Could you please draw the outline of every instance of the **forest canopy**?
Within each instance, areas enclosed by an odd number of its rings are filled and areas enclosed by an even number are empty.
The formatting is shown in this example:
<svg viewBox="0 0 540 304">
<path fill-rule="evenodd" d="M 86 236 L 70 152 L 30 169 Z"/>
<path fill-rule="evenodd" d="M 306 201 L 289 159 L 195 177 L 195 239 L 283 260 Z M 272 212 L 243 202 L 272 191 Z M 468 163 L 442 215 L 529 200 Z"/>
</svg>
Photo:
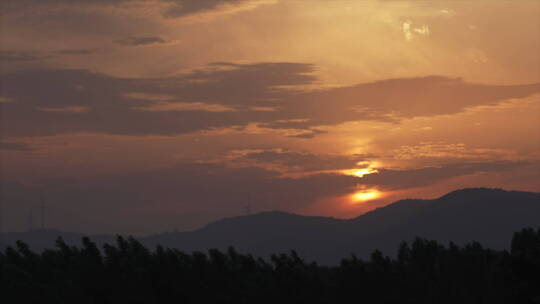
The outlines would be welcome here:
<svg viewBox="0 0 540 304">
<path fill-rule="evenodd" d="M 116 244 L 105 244 L 101 250 L 88 237 L 82 238 L 82 246 L 69 246 L 59 237 L 54 248 L 39 253 L 33 252 L 25 243 L 18 241 L 15 247 L 7 247 L 0 255 L 0 264 L 2 276 L 1 292 L 7 303 L 305 303 L 344 303 L 350 299 L 368 303 L 540 303 L 540 229 L 527 228 L 514 234 L 510 251 L 498 251 L 485 248 L 477 241 L 460 247 L 452 243 L 446 246 L 434 241 L 417 238 L 412 243 L 402 242 L 396 258 L 391 258 L 376 249 L 367 261 L 353 256 L 343 258 L 339 266 L 329 267 L 305 261 L 294 251 L 286 254 L 276 254 L 267 259 L 239 253 L 232 247 L 225 252 L 213 249 L 206 252 L 185 253 L 178 250 L 159 246 L 152 250 L 146 248 L 135 239 L 118 236 Z"/>
</svg>

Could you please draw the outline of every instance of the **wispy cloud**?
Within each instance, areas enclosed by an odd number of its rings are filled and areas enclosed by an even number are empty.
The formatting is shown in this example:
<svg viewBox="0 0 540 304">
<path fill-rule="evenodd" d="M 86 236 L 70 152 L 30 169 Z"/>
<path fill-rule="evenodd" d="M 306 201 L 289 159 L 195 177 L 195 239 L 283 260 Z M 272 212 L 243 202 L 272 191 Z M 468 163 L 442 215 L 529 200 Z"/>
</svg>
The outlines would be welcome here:
<svg viewBox="0 0 540 304">
<path fill-rule="evenodd" d="M 19 142 L 14 142 L 0 141 L 0 150 L 22 151 L 33 151 L 34 149 L 29 145 L 25 143 Z"/>
<path fill-rule="evenodd" d="M 35 52 L 17 51 L 0 51 L 0 61 L 14 62 L 35 61 L 42 60 L 48 58 L 50 57 L 36 54 Z"/>
<path fill-rule="evenodd" d="M 167 42 L 166 40 L 158 36 L 132 36 L 128 37 L 116 40 L 113 42 L 115 43 L 126 46 L 144 46 L 153 45 L 166 44 Z"/>
</svg>

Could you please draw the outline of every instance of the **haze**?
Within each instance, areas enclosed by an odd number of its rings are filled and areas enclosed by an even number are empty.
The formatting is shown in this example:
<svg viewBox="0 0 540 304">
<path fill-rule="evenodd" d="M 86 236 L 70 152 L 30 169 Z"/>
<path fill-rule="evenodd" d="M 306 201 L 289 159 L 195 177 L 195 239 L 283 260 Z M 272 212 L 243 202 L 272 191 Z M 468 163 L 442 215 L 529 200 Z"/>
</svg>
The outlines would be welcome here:
<svg viewBox="0 0 540 304">
<path fill-rule="evenodd" d="M 361 0 L 183 0 L 3 0 L 0 6 L 0 116 L 0 181 L 4 231 L 18 231 L 40 226 L 40 200 L 45 201 L 46 226 L 77 232 L 147 234 L 164 231 L 193 229 L 215 219 L 258 211 L 279 210 L 302 214 L 350 218 L 403 198 L 432 198 L 463 187 L 487 187 L 540 192 L 540 1 L 528 0 L 415 1 Z"/>
</svg>

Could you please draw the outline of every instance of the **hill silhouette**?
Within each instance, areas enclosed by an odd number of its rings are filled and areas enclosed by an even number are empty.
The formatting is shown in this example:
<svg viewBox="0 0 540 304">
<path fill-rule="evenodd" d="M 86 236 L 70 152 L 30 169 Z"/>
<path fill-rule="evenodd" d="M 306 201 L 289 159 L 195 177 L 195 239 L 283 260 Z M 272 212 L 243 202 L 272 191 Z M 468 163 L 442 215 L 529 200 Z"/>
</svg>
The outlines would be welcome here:
<svg viewBox="0 0 540 304">
<path fill-rule="evenodd" d="M 200 229 L 188 232 L 171 232 L 138 238 L 146 246 L 153 247 L 160 245 L 187 251 L 205 251 L 211 248 L 225 250 L 230 246 L 235 247 L 238 251 L 264 257 L 274 253 L 287 252 L 293 249 L 303 258 L 325 264 L 337 264 L 342 257 L 354 254 L 360 257 L 367 257 L 376 249 L 391 253 L 396 252 L 401 241 L 411 241 L 417 236 L 445 243 L 452 242 L 459 244 L 475 241 L 481 242 L 484 246 L 495 249 L 508 249 L 513 232 L 526 227 L 536 227 L 540 225 L 540 193 L 481 188 L 456 190 L 439 198 L 430 200 L 408 199 L 402 200 L 352 219 L 337 219 L 325 217 L 304 216 L 282 212 L 266 212 L 245 216 L 227 218 L 211 223 Z M 53 246 L 56 236 L 62 236 L 67 243 L 79 244 L 81 234 L 67 234 L 57 231 L 32 231 L 23 233 L 9 233 L 3 236 L 7 244 L 21 239 L 37 250 Z M 114 242 L 114 235 L 91 236 L 98 243 Z"/>
</svg>

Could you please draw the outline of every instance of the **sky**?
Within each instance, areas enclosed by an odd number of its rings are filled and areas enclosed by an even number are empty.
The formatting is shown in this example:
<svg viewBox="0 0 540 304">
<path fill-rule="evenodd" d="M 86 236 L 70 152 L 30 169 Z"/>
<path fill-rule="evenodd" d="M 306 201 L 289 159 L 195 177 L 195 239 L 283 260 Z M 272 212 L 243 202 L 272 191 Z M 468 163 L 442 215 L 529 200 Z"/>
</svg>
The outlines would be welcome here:
<svg viewBox="0 0 540 304">
<path fill-rule="evenodd" d="M 45 227 L 87 233 L 116 233 L 144 235 L 167 231 L 195 229 L 220 218 L 272 210 L 350 219 L 403 198 L 433 198 L 464 187 L 488 187 L 540 192 L 540 0 L 147 0 L 3 0 L 0 6 L 0 192 L 3 231 L 21 231 L 42 226 L 42 201 Z"/>
</svg>

